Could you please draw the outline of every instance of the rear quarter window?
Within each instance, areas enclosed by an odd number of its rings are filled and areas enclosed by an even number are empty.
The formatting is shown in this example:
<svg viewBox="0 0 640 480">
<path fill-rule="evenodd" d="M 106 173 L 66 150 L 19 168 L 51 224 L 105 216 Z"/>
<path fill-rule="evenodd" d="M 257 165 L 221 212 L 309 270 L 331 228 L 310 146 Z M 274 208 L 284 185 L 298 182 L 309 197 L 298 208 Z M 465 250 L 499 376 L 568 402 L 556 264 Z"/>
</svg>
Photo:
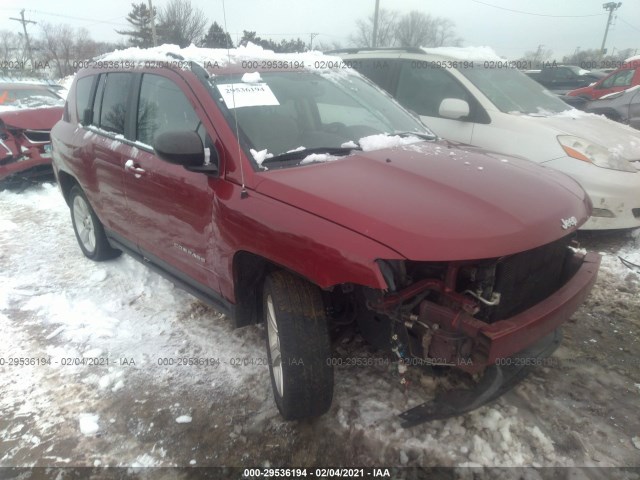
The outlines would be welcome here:
<svg viewBox="0 0 640 480">
<path fill-rule="evenodd" d="M 85 111 L 90 109 L 90 96 L 95 76 L 88 76 L 78 79 L 76 86 L 76 115 L 79 122 L 82 123 L 84 119 Z"/>
</svg>

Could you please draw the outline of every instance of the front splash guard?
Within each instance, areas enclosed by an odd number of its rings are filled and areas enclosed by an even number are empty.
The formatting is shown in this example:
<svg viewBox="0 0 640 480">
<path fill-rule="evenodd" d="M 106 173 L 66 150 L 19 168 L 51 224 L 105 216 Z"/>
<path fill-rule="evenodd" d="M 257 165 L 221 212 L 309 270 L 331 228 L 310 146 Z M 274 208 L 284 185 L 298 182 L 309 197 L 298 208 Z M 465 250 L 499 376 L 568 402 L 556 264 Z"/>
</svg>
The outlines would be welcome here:
<svg viewBox="0 0 640 480">
<path fill-rule="evenodd" d="M 430 421 L 453 417 L 469 412 L 493 401 L 511 389 L 527 376 L 534 367 L 536 362 L 522 360 L 527 359 L 540 359 L 548 357 L 556 350 L 562 339 L 561 330 L 557 329 L 529 348 L 510 357 L 505 365 L 492 365 L 486 369 L 479 383 L 473 389 L 455 389 L 444 392 L 436 396 L 432 401 L 426 402 L 406 411 L 399 415 L 402 420 L 402 427 L 409 428 Z"/>
</svg>

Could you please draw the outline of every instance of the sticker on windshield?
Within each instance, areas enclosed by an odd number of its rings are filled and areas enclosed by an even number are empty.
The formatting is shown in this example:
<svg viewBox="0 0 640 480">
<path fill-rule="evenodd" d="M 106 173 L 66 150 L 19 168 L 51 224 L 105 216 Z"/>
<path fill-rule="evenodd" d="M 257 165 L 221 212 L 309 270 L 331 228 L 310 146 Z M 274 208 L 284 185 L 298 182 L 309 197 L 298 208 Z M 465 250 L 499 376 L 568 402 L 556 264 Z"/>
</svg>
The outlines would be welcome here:
<svg viewBox="0 0 640 480">
<path fill-rule="evenodd" d="M 266 83 L 257 83 L 253 84 L 241 83 L 236 83 L 216 85 L 229 109 L 253 106 L 265 106 L 280 105 L 277 99 L 270 88 Z"/>
</svg>

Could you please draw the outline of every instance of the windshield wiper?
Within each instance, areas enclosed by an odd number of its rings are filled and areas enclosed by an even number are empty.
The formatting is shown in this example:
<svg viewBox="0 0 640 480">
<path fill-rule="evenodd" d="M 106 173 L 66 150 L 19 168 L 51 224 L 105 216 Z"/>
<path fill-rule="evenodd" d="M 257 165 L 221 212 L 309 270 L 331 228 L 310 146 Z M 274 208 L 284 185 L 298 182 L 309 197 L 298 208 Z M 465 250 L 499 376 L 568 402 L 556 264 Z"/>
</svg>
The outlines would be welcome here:
<svg viewBox="0 0 640 480">
<path fill-rule="evenodd" d="M 269 163 L 286 162 L 286 161 L 301 160 L 312 154 L 325 154 L 339 156 L 347 155 L 354 150 L 361 150 L 360 147 L 318 147 L 288 152 L 265 159 L 262 163 L 262 165 Z"/>
<path fill-rule="evenodd" d="M 395 132 L 391 134 L 391 135 L 403 137 L 415 136 L 415 137 L 423 139 L 423 140 L 432 141 L 437 139 L 437 135 L 410 131 L 401 131 L 399 132 Z"/>
</svg>

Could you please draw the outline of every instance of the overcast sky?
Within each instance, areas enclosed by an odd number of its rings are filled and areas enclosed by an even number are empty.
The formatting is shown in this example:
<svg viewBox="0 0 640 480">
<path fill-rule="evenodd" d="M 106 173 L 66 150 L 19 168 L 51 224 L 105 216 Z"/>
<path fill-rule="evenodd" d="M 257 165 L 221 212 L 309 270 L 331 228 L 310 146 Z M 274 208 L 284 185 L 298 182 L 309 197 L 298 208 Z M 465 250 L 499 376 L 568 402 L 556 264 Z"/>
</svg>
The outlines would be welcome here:
<svg viewBox="0 0 640 480">
<path fill-rule="evenodd" d="M 405 12 L 413 10 L 449 18 L 455 22 L 457 34 L 462 38 L 465 46 L 491 45 L 500 55 L 516 59 L 526 51 L 535 51 L 540 43 L 559 60 L 579 47 L 583 49 L 600 48 L 606 24 L 607 12 L 602 8 L 603 0 L 386 0 L 380 0 L 381 7 Z M 226 0 L 226 24 L 234 39 L 244 30 L 255 30 L 260 37 L 278 40 L 282 38 L 299 37 L 308 42 L 310 33 L 319 33 L 315 41 L 330 43 L 337 41 L 348 47 L 349 35 L 355 31 L 355 21 L 373 13 L 375 0 Z M 131 8 L 131 2 L 122 0 L 105 1 L 77 0 L 3 0 L 0 4 L 0 30 L 20 31 L 22 25 L 8 18 L 19 16 L 20 9 L 25 8 L 25 18 L 39 22 L 65 23 L 75 27 L 87 27 L 95 40 L 116 41 L 123 38 L 113 30 L 128 27 L 125 18 Z M 637 48 L 640 55 L 640 1 L 626 0 L 617 12 L 617 17 L 610 31 L 606 46 L 610 49 Z M 208 19 L 224 24 L 222 0 L 192 0 L 193 4 L 201 8 Z M 153 0 L 154 6 L 160 8 L 169 0 Z M 28 26 L 30 34 L 35 34 L 40 25 Z M 519 10 L 528 13 L 520 13 L 503 9 Z"/>
</svg>

